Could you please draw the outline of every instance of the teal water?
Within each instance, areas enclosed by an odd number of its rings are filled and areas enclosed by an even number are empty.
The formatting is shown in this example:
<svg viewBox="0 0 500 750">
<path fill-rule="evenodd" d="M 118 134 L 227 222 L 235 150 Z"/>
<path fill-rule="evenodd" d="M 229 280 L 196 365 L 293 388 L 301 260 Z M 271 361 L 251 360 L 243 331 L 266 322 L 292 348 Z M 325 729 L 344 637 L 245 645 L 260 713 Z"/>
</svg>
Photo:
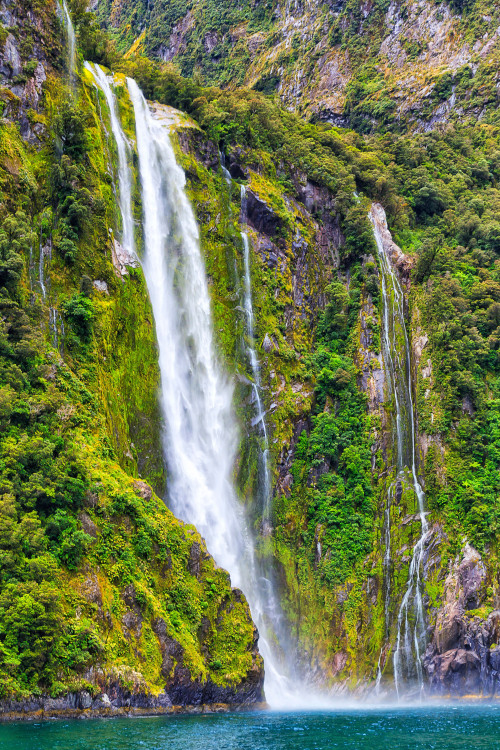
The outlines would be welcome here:
<svg viewBox="0 0 500 750">
<path fill-rule="evenodd" d="M 331 750 L 461 750 L 477 748 L 495 750 L 500 749 L 500 706 L 446 706 L 425 707 L 297 713 L 265 712 L 238 714 L 85 720 L 35 722 L 0 725 L 0 750 Z"/>
</svg>

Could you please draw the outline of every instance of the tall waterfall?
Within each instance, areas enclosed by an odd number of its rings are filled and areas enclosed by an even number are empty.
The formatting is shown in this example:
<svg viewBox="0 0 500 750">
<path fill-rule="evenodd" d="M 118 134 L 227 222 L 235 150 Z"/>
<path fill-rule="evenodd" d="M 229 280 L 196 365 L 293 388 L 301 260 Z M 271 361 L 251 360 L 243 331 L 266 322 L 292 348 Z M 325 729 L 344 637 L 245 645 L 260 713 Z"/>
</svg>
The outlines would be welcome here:
<svg viewBox="0 0 500 750">
<path fill-rule="evenodd" d="M 241 235 L 244 253 L 244 307 L 246 322 L 246 350 L 253 377 L 252 388 L 255 407 L 255 417 L 252 424 L 260 429 L 262 440 L 260 476 L 262 503 L 262 517 L 264 534 L 270 531 L 270 511 L 272 490 L 271 473 L 269 465 L 269 441 L 265 417 L 265 412 L 261 396 L 261 382 L 260 367 L 255 348 L 254 318 L 251 281 L 249 242 L 248 234 L 242 230 Z M 247 208 L 246 187 L 241 185 L 241 222 L 243 226 L 247 223 Z"/>
<path fill-rule="evenodd" d="M 174 513 L 184 521 L 193 523 L 206 540 L 208 549 L 218 563 L 230 572 L 233 585 L 243 588 L 260 633 L 259 647 L 265 662 L 267 700 L 272 704 L 286 702 L 287 681 L 281 674 L 267 634 L 265 597 L 257 576 L 252 539 L 247 526 L 243 508 L 237 499 L 232 480 L 236 454 L 237 432 L 232 412 L 232 388 L 219 369 L 213 340 L 210 301 L 196 220 L 185 191 L 185 174 L 178 164 L 165 126 L 153 118 L 145 100 L 136 83 L 128 78 L 128 86 L 135 113 L 137 144 L 142 191 L 144 246 L 142 263 L 155 318 L 161 377 L 161 402 L 164 418 L 164 449 L 168 470 L 168 502 Z"/>
<path fill-rule="evenodd" d="M 242 585 L 242 562 L 248 555 L 249 543 L 240 510 L 234 496 L 231 480 L 236 448 L 236 432 L 231 413 L 232 388 L 220 373 L 215 357 L 209 297 L 199 243 L 198 226 L 185 192 L 185 175 L 177 164 L 166 128 L 153 119 L 146 102 L 136 83 L 129 79 L 128 88 L 134 108 L 142 192 L 144 242 L 143 267 L 154 313 L 159 350 L 163 410 L 165 421 L 164 444 L 169 476 L 169 501 L 174 513 L 184 520 L 195 524 L 218 562 L 232 573 L 234 585 Z"/>
<path fill-rule="evenodd" d="M 385 519 L 386 527 L 385 534 L 386 550 L 384 565 L 387 578 L 390 558 L 390 505 L 395 495 L 396 487 L 408 482 L 413 488 L 416 497 L 421 529 L 420 537 L 413 549 L 406 589 L 398 615 L 396 645 L 394 653 L 394 672 L 396 688 L 399 696 L 405 683 L 417 682 L 419 689 L 423 691 L 423 680 L 421 657 L 426 638 L 424 609 L 422 598 L 423 583 L 421 573 L 425 544 L 428 533 L 428 525 L 425 512 L 425 496 L 417 476 L 416 439 L 416 430 L 411 377 L 410 347 L 404 316 L 404 294 L 387 252 L 384 236 L 389 235 L 384 209 L 378 204 L 373 204 L 369 214 L 380 260 L 383 301 L 382 338 L 382 352 L 389 391 L 394 400 L 396 420 L 396 480 L 388 489 Z M 386 619 L 388 614 L 388 591 L 386 591 Z"/>
<path fill-rule="evenodd" d="M 108 106 L 112 131 L 117 148 L 118 162 L 118 174 L 119 202 L 122 224 L 122 233 L 121 242 L 128 256 L 135 256 L 134 225 L 132 207 L 132 184 L 131 173 L 128 161 L 128 156 L 130 148 L 119 121 L 115 97 L 110 84 L 110 80 L 99 65 L 86 62 L 85 67 L 93 76 L 96 83 L 103 93 Z"/>
<path fill-rule="evenodd" d="M 68 38 L 68 57 L 70 78 L 73 80 L 73 78 L 76 74 L 76 40 L 74 28 L 70 14 L 67 5 L 66 0 L 62 0 L 61 5 L 63 21 Z"/>
</svg>

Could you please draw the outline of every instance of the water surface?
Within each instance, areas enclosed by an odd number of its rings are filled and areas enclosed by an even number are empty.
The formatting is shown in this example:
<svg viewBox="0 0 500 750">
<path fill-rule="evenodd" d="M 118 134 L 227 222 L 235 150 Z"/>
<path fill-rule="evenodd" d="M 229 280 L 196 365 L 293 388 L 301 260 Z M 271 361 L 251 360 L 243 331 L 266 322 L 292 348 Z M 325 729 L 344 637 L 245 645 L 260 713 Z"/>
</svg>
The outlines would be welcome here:
<svg viewBox="0 0 500 750">
<path fill-rule="evenodd" d="M 385 708 L 298 713 L 266 712 L 238 714 L 83 720 L 34 722 L 0 725 L 0 750 L 328 750 L 332 749 L 351 750 L 469 750 L 473 748 L 496 750 L 500 747 L 500 706 L 446 706 L 421 708 Z"/>
</svg>

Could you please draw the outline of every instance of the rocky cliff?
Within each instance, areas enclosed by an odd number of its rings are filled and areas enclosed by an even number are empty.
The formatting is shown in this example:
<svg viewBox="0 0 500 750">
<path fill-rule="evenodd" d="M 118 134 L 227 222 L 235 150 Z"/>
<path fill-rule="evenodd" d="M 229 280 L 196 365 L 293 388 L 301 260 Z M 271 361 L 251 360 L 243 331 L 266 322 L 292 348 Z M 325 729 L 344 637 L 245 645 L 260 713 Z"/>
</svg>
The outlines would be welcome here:
<svg viewBox="0 0 500 750">
<path fill-rule="evenodd" d="M 380 124 L 399 130 L 409 126 L 425 130 L 458 117 L 481 116 L 498 101 L 498 68 L 500 17 L 493 3 L 480 0 L 471 3 L 451 2 L 431 3 L 424 0 L 387 2 L 358 0 L 331 2 L 289 0 L 274 2 L 243 2 L 235 6 L 229 2 L 192 3 L 182 7 L 158 0 L 146 7 L 141 3 L 100 0 L 97 6 L 101 20 L 116 36 L 122 49 L 144 49 L 149 55 L 178 65 L 186 76 L 198 71 L 206 82 L 231 86 L 244 84 L 269 94 L 276 93 L 286 106 L 316 119 L 370 130 Z"/>
<path fill-rule="evenodd" d="M 134 152 L 134 122 L 122 74 L 133 75 L 167 122 L 197 216 L 211 295 L 217 351 L 235 385 L 234 405 L 241 431 L 235 478 L 255 534 L 257 559 L 273 573 L 301 679 L 333 691 L 392 691 L 398 617 L 421 524 L 409 476 L 397 477 L 394 406 L 381 353 L 383 301 L 380 264 L 367 211 L 377 202 L 383 243 L 403 289 L 417 432 L 417 472 L 425 491 L 428 530 L 421 568 L 426 631 L 423 664 L 429 688 L 443 695 L 497 692 L 498 522 L 500 287 L 500 139 L 494 106 L 471 128 L 465 112 L 480 114 L 496 98 L 496 73 L 487 66 L 495 51 L 495 9 L 468 33 L 458 5 L 343 5 L 215 4 L 199 24 L 197 3 L 188 10 L 157 2 L 148 11 L 156 20 L 125 60 L 78 2 L 72 8 L 80 48 L 91 60 L 114 67 L 120 119 Z M 72 93 L 63 56 L 49 52 L 64 39 L 56 8 L 3 3 L 2 65 L 0 303 L 2 311 L 1 388 L 1 512 L 0 664 L 5 716 L 20 712 L 171 710 L 171 705 L 254 704 L 262 698 L 262 663 L 246 600 L 213 561 L 195 530 L 176 521 L 160 500 L 165 484 L 157 394 L 158 374 L 154 324 L 141 269 L 121 252 L 116 201 L 116 155 L 105 101 L 83 70 Z M 263 439 L 256 424 L 244 307 L 243 227 L 249 234 L 256 353 L 260 364 L 273 487 L 270 516 L 264 518 L 259 467 Z M 155 44 L 174 45 L 178 62 L 228 86 L 208 88 L 138 54 L 142 43 L 153 54 L 173 57 Z M 138 8 L 127 2 L 114 5 L 108 17 L 125 49 L 142 29 L 125 23 Z M 321 123 L 307 122 L 262 93 L 277 86 L 289 108 L 307 107 Z M 425 131 L 458 111 L 465 100 L 464 115 L 447 128 Z M 365 131 L 382 122 L 403 132 L 370 136 Z M 375 55 L 364 70 L 354 41 Z M 231 66 L 238 49 L 247 62 L 241 75 Z M 249 61 L 243 50 L 262 36 Z M 275 69 L 274 52 L 291 49 Z M 356 124 L 357 130 L 332 126 L 328 121 Z M 204 47 L 189 47 L 209 29 Z M 331 71 L 349 60 L 338 79 Z M 133 184 L 136 219 L 141 207 Z M 421 133 L 404 132 L 409 120 Z M 246 79 L 254 90 L 234 88 Z"/>
<path fill-rule="evenodd" d="M 157 393 L 159 377 L 152 313 L 142 272 L 116 241 L 120 229 L 117 216 L 114 147 L 109 137 L 109 111 L 89 78 L 71 82 L 66 67 L 66 37 L 58 4 L 3 3 L 1 7 L 0 69 L 2 102 L 0 177 L 2 195 L 0 244 L 1 353 L 0 630 L 0 717 L 11 718 L 34 713 L 45 716 L 75 713 L 157 712 L 207 704 L 249 705 L 262 700 L 263 667 L 246 599 L 215 564 L 196 530 L 177 521 L 160 499 L 165 483 Z"/>
</svg>

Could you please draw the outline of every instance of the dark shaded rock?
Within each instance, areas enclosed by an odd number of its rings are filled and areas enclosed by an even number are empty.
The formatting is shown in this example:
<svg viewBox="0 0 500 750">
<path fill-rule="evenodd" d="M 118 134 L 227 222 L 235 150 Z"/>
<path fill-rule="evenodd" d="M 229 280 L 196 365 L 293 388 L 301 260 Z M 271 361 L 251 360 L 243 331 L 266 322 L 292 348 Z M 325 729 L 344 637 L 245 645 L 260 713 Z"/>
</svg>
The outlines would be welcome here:
<svg viewBox="0 0 500 750">
<path fill-rule="evenodd" d="M 267 204 L 257 196 L 251 190 L 247 190 L 247 223 L 257 231 L 271 237 L 275 236 L 278 230 L 281 226 L 281 220 Z"/>
<path fill-rule="evenodd" d="M 172 670 L 178 666 L 182 670 L 184 651 L 183 647 L 167 633 L 167 626 L 165 622 L 162 618 L 156 618 L 153 623 L 153 629 L 159 641 L 162 654 L 162 662 L 161 673 L 164 678 L 168 680 L 170 685 L 172 681 L 180 679 L 184 685 L 185 679 L 185 675 L 179 671 L 172 676 Z"/>
<path fill-rule="evenodd" d="M 199 578 L 201 570 L 201 566 L 203 558 L 201 546 L 198 542 L 194 542 L 191 547 L 190 552 L 188 563 L 188 569 L 189 573 L 197 578 Z"/>
<path fill-rule="evenodd" d="M 240 180 L 247 180 L 248 176 L 238 163 L 233 161 L 229 165 L 228 171 L 233 179 Z"/>
</svg>

